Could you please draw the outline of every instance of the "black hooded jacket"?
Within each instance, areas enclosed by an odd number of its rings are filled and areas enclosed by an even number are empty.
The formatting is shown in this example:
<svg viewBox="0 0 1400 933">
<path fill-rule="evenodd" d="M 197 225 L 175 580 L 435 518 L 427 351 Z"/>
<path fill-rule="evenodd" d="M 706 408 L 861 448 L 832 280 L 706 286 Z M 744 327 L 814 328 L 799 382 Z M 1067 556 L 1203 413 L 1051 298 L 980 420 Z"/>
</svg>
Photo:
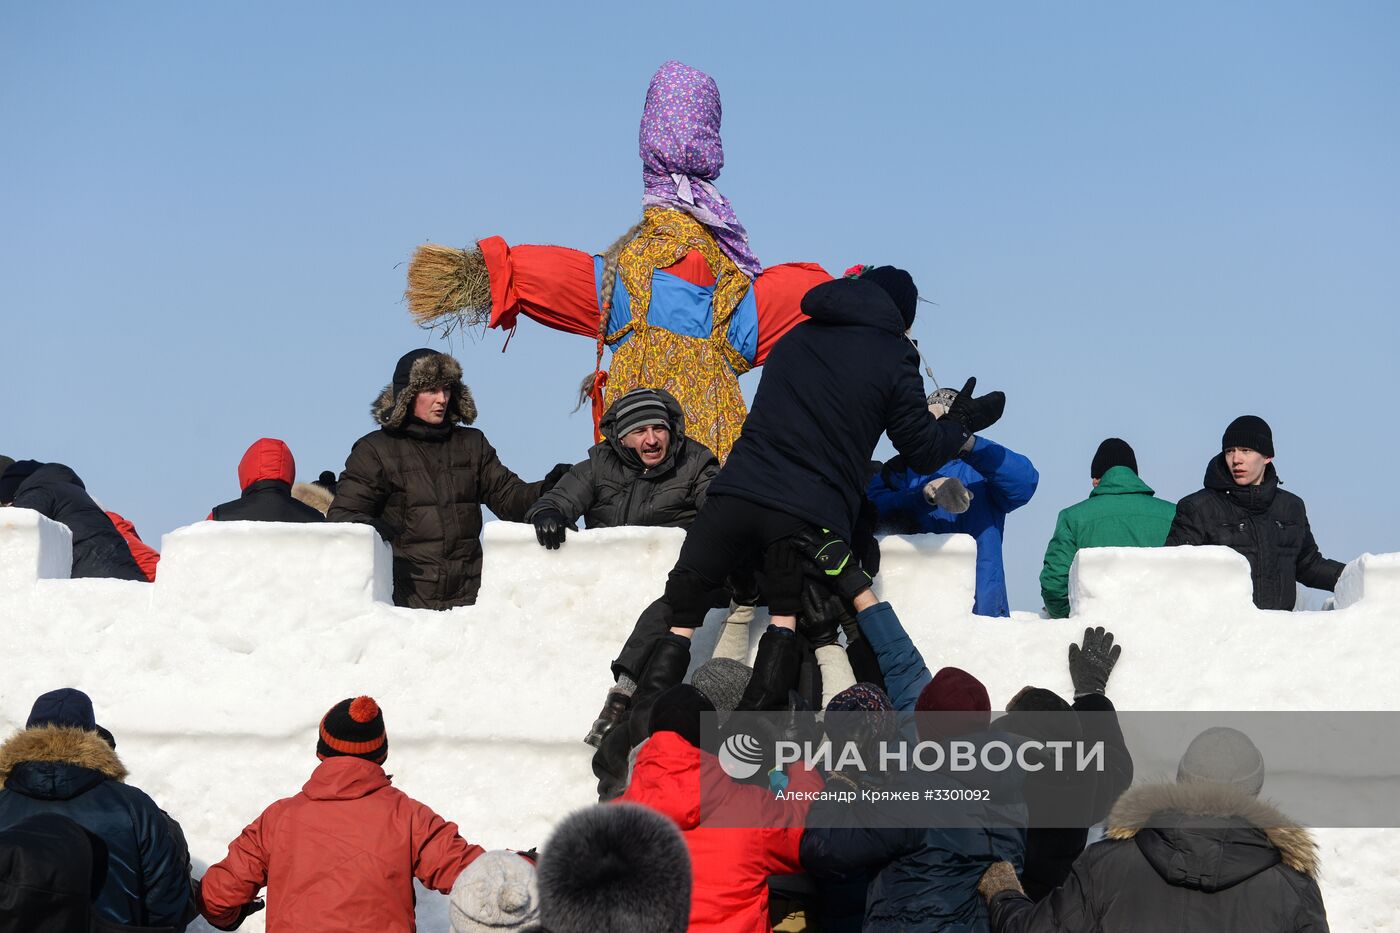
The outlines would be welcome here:
<svg viewBox="0 0 1400 933">
<path fill-rule="evenodd" d="M 91 903 L 97 878 L 93 870 L 92 842 L 85 830 L 68 818 L 54 813 L 42 813 L 28 818 L 0 832 L 0 933 L 71 933 L 91 930 L 93 918 Z"/>
<path fill-rule="evenodd" d="M 1122 796 L 1109 820 L 1108 840 L 1090 847 L 1076 862 L 1067 882 L 1037 905 L 1018 892 L 996 894 L 989 903 L 992 933 L 1325 933 L 1329 928 L 1317 881 L 1318 861 L 1316 846 L 1307 831 L 1289 822 L 1269 805 L 1223 784 L 1142 784 Z"/>
<path fill-rule="evenodd" d="M 1255 605 L 1261 609 L 1292 610 L 1296 600 L 1295 582 L 1317 589 L 1333 591 L 1345 565 L 1322 557 L 1311 532 L 1302 498 L 1282 489 L 1272 462 L 1267 464 L 1262 483 L 1257 486 L 1236 486 L 1221 453 L 1207 464 L 1203 489 L 1181 499 L 1165 545 L 1225 545 L 1243 555 L 1250 564 Z"/>
<path fill-rule="evenodd" d="M 102 577 L 149 582 L 135 560 L 126 541 L 108 516 L 87 493 L 81 479 L 68 466 L 58 463 L 48 463 L 40 467 L 21 483 L 15 493 L 13 506 L 32 509 L 68 527 L 72 534 L 72 578 Z"/>
<path fill-rule="evenodd" d="M 880 285 L 854 279 L 838 279 L 812 288 L 802 299 L 802 309 L 810 318 L 781 337 L 769 355 L 750 413 L 723 469 L 710 485 L 710 495 L 732 495 L 805 519 L 850 539 L 867 478 L 866 471 L 876 444 L 885 432 L 911 469 L 930 474 L 954 457 L 967 438 L 960 425 L 937 421 L 928 411 L 915 348 L 905 336 L 901 312 Z"/>
<path fill-rule="evenodd" d="M 529 522 L 541 509 L 554 508 L 572 522 L 584 517 L 588 528 L 628 526 L 688 527 L 704 500 L 709 483 L 719 470 L 718 459 L 706 446 L 686 436 L 683 408 L 668 392 L 655 390 L 664 399 L 670 420 L 670 444 L 665 459 L 654 468 L 645 469 L 636 451 L 624 446 L 616 433 L 616 406 L 611 407 L 599 425 L 605 440 L 590 448 L 588 459 L 577 464 L 531 507 L 524 518 Z"/>
</svg>

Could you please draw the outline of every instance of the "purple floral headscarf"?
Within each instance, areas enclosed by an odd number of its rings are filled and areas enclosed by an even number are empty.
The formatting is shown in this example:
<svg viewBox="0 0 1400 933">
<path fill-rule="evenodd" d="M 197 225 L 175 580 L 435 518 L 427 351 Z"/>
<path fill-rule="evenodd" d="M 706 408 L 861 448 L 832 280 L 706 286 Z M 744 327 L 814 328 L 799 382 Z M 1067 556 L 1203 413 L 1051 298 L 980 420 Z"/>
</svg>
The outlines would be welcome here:
<svg viewBox="0 0 1400 933">
<path fill-rule="evenodd" d="M 722 112 L 717 83 L 708 75 L 677 61 L 667 61 L 657 70 L 650 83 L 640 127 L 639 146 L 643 166 L 644 206 L 661 206 L 685 211 L 710 229 L 720 247 L 748 277 L 756 277 L 763 267 L 749 247 L 747 233 L 727 199 L 710 183 L 719 176 L 724 160 L 720 128 Z"/>
</svg>

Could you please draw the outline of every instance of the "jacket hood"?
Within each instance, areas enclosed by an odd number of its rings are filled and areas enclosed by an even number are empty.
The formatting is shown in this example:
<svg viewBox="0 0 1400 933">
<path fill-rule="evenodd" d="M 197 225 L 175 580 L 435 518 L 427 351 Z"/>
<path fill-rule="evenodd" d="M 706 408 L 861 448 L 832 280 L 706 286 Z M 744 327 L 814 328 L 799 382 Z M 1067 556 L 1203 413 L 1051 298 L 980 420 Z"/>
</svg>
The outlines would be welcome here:
<svg viewBox="0 0 1400 933">
<path fill-rule="evenodd" d="M 98 778 L 88 779 L 73 773 L 72 769 L 82 769 L 116 781 L 124 781 L 128 773 L 115 751 L 98 733 L 70 726 L 43 725 L 21 730 L 0 746 L 0 783 L 22 778 L 23 790 L 47 797 L 64 798 L 75 794 L 97 782 Z"/>
<path fill-rule="evenodd" d="M 417 392 L 447 385 L 451 392 L 447 409 L 447 422 L 471 425 L 476 419 L 478 412 L 469 388 L 462 383 L 462 367 L 451 355 L 435 352 L 422 355 L 412 362 L 406 387 L 396 392 L 393 382 L 383 388 L 371 405 L 371 415 L 380 426 L 392 429 L 402 428 L 411 413 L 412 401 Z"/>
<path fill-rule="evenodd" d="M 1315 878 L 1319 870 L 1319 855 L 1311 833 L 1286 818 L 1271 804 L 1227 785 L 1207 783 L 1140 784 L 1120 797 L 1109 816 L 1107 837 L 1119 840 L 1135 839 L 1145 858 L 1167 883 L 1211 892 L 1229 888 L 1282 862 L 1286 867 Z"/>
<path fill-rule="evenodd" d="M 269 438 L 261 438 L 249 447 L 240 461 L 238 468 L 238 475 L 241 490 L 245 490 L 254 483 L 263 480 L 277 480 L 290 485 L 295 481 L 295 462 L 289 447 L 281 440 Z"/>
<path fill-rule="evenodd" d="M 626 797 L 627 802 L 643 804 L 671 819 L 685 832 L 699 826 L 701 806 L 700 779 L 703 753 L 676 733 L 663 731 L 653 734 L 638 753 Z"/>
<path fill-rule="evenodd" d="M 335 498 L 329 490 L 317 483 L 293 483 L 291 493 L 293 498 L 320 511 L 324 516 Z"/>
<path fill-rule="evenodd" d="M 901 336 L 906 330 L 901 313 L 893 300 L 883 288 L 871 282 L 842 278 L 825 282 L 810 289 L 802 298 L 801 311 L 821 324 L 874 327 Z"/>
<path fill-rule="evenodd" d="M 1129 467 L 1120 465 L 1108 469 L 1100 479 L 1099 484 L 1092 489 L 1090 496 L 1100 496 L 1130 494 L 1139 494 L 1154 495 L 1155 491 L 1149 486 Z"/>
<path fill-rule="evenodd" d="M 655 474 L 664 471 L 676 461 L 680 449 L 686 442 L 686 424 L 684 412 L 680 404 L 670 393 L 663 389 L 654 389 L 664 402 L 671 425 L 671 439 L 664 460 L 649 472 Z M 641 462 L 636 452 L 624 446 L 616 435 L 617 418 L 616 413 L 618 405 L 612 404 L 599 423 L 599 431 L 615 454 L 627 464 L 641 470 Z"/>
<path fill-rule="evenodd" d="M 59 463 L 46 463 L 38 468 L 22 483 L 21 487 L 33 484 L 69 484 L 74 485 L 85 490 L 85 485 L 79 476 L 67 465 Z"/>
<path fill-rule="evenodd" d="M 347 756 L 334 756 L 320 763 L 301 790 L 307 797 L 314 800 L 343 800 L 358 799 L 390 785 L 390 779 L 381 766 L 364 759 Z"/>
<path fill-rule="evenodd" d="M 1258 486 L 1239 486 L 1235 483 L 1226 463 L 1223 452 L 1212 458 L 1207 466 L 1203 482 L 1204 487 L 1224 495 L 1251 512 L 1260 512 L 1267 509 L 1275 497 L 1280 483 L 1273 463 L 1266 464 L 1262 480 Z"/>
</svg>

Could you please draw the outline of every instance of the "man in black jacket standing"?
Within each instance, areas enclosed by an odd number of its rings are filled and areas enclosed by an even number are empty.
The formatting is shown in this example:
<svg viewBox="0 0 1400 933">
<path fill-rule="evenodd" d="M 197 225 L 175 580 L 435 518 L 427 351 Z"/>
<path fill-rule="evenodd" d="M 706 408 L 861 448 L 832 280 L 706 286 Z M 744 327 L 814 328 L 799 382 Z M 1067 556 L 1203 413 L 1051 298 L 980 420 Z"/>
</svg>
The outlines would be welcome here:
<svg viewBox="0 0 1400 933">
<path fill-rule="evenodd" d="M 672 632 L 688 638 L 702 623 L 714 593 L 734 567 L 759 558 L 765 573 L 769 610 L 774 625 L 793 629 L 801 606 L 801 573 L 787 574 L 790 563 L 781 552 L 802 536 L 818 535 L 831 542 L 850 542 L 866 482 L 866 471 L 879 437 L 886 433 L 912 469 L 932 473 L 955 456 L 969 437 L 999 420 L 1006 399 L 998 392 L 973 399 L 971 379 L 945 417 L 937 420 L 927 409 L 917 350 L 906 335 L 916 316 L 917 288 L 907 271 L 886 267 L 862 267 L 855 274 L 819 285 L 803 296 L 802 311 L 810 317 L 783 336 L 771 351 L 751 410 L 724 466 L 714 480 L 666 583 L 664 599 L 672 614 Z M 606 705 L 588 738 L 601 737 L 625 710 Z M 846 561 L 838 558 L 831 570 L 845 570 Z M 830 550 L 849 553 L 844 543 Z"/>
<path fill-rule="evenodd" d="M 1282 489 L 1273 464 L 1274 450 L 1271 428 L 1262 418 L 1246 414 L 1233 420 L 1222 437 L 1222 453 L 1213 458 L 1207 467 L 1202 490 L 1181 499 L 1165 545 L 1225 545 L 1243 555 L 1250 563 L 1254 604 L 1261 609 L 1293 610 L 1296 598 L 1295 581 L 1311 588 L 1333 591 L 1345 565 L 1322 556 L 1310 530 L 1304 503 L 1299 497 Z"/>
</svg>

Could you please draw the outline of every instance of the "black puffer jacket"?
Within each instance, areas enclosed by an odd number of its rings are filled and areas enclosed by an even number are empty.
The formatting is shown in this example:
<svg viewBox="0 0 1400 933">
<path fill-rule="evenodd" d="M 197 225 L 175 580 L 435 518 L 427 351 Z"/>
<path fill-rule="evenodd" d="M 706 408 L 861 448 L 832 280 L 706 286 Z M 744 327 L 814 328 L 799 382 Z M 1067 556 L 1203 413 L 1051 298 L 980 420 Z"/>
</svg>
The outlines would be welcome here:
<svg viewBox="0 0 1400 933">
<path fill-rule="evenodd" d="M 1345 565 L 1322 557 L 1311 532 L 1302 498 L 1281 489 L 1273 463 L 1268 464 L 1260 486 L 1236 486 L 1221 453 L 1210 460 L 1204 479 L 1204 489 L 1181 499 L 1165 545 L 1223 545 L 1234 549 L 1250 562 L 1255 604 L 1258 608 L 1292 610 L 1296 600 L 1295 582 L 1317 589 L 1333 591 Z"/>
<path fill-rule="evenodd" d="M 870 455 L 885 432 L 908 465 L 920 473 L 932 473 L 955 456 L 968 437 L 956 423 L 936 420 L 928 411 L 915 348 L 904 335 L 903 319 L 892 299 L 878 284 L 843 278 L 818 285 L 803 296 L 802 309 L 811 319 L 795 326 L 776 343 L 765 363 L 763 376 L 741 434 L 709 492 L 743 498 L 807 520 L 849 539 L 866 484 Z"/>
<path fill-rule="evenodd" d="M 67 466 L 59 463 L 48 463 L 40 467 L 21 483 L 15 493 L 13 506 L 32 509 L 68 527 L 72 534 L 72 578 L 95 578 L 100 577 L 147 582 L 147 578 L 135 561 L 124 538 L 103 510 L 87 493 L 81 479 Z"/>
<path fill-rule="evenodd" d="M 449 356 L 435 353 L 415 361 L 406 387 L 386 386 L 372 406 L 372 413 L 382 428 L 359 439 L 352 448 L 327 515 L 328 520 L 371 524 L 394 549 L 394 603 L 415 608 L 445 609 L 474 603 L 480 586 L 482 504 L 503 520 L 518 521 L 545 490 L 543 482 L 527 483 L 503 465 L 482 431 L 463 426 L 475 420 L 476 408 L 468 389 L 461 382 L 461 367 Z M 439 385 L 451 385 L 447 419 L 440 426 L 429 425 L 410 417 L 413 395 Z"/>
<path fill-rule="evenodd" d="M 91 842 L 87 833 L 73 821 L 57 814 L 40 814 L 26 819 L 0 832 L 0 933 L 71 933 L 91 930 L 93 914 L 91 902 L 95 892 Z"/>
<path fill-rule="evenodd" d="M 684 412 L 678 402 L 665 390 L 655 390 L 664 399 L 671 421 L 671 442 L 665 459 L 654 468 L 646 469 L 635 451 L 624 446 L 616 433 L 616 405 L 612 406 L 599 424 L 605 440 L 590 448 L 588 459 L 577 464 L 530 508 L 526 520 L 542 509 L 557 509 L 570 523 L 582 517 L 588 528 L 628 526 L 688 527 L 703 503 L 709 483 L 720 468 L 717 458 L 706 446 L 686 436 Z"/>
<path fill-rule="evenodd" d="M 94 904 L 100 917 L 129 926 L 183 929 L 193 914 L 188 850 L 180 827 L 141 790 L 123 783 L 127 772 L 114 751 L 96 732 L 50 725 L 25 729 L 0 746 L 0 777 L 5 787 L 0 793 L 0 828 L 9 827 L 35 814 L 57 813 L 74 821 L 103 842 L 106 860 L 103 884 Z"/>
<path fill-rule="evenodd" d="M 1222 784 L 1152 784 L 1135 787 L 1121 798 L 1109 819 L 1109 840 L 1090 847 L 1076 862 L 1068 881 L 1037 905 L 1019 893 L 1003 892 L 989 903 L 993 933 L 1269 933 L 1325 933 L 1329 927 L 1317 882 L 1318 852 L 1308 831 L 1291 824 L 1269 805 Z"/>
<path fill-rule="evenodd" d="M 240 462 L 238 472 L 241 494 L 239 498 L 214 507 L 209 518 L 218 521 L 253 521 L 307 523 L 325 521 L 323 512 L 294 498 L 292 492 L 295 475 L 295 463 L 290 450 L 284 442 L 276 439 L 262 438 L 249 447 Z"/>
</svg>

